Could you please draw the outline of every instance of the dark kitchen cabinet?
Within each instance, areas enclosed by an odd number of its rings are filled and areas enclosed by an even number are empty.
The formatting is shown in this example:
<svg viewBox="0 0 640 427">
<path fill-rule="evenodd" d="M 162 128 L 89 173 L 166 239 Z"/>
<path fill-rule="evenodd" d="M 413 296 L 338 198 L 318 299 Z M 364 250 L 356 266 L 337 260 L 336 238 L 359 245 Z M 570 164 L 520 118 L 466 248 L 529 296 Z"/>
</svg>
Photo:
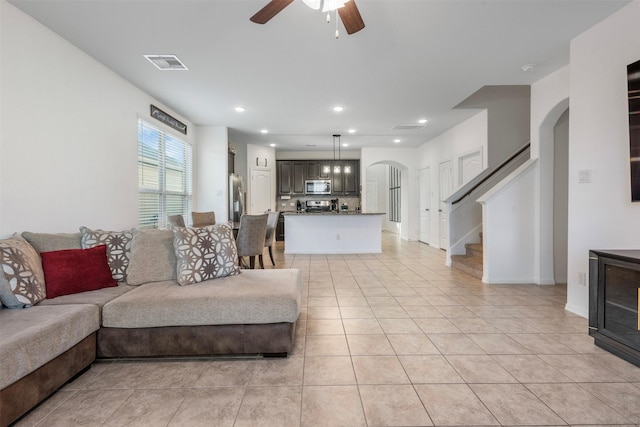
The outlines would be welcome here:
<svg viewBox="0 0 640 427">
<path fill-rule="evenodd" d="M 332 192 L 335 195 L 350 196 L 358 196 L 360 193 L 359 177 L 360 173 L 358 160 L 335 161 L 332 168 Z"/>
<path fill-rule="evenodd" d="M 277 172 L 278 194 L 283 195 L 299 195 L 304 194 L 305 174 L 305 162 L 301 161 L 277 161 Z"/>
<path fill-rule="evenodd" d="M 329 179 L 331 175 L 331 161 L 306 161 L 306 179 L 312 180 L 313 179 Z"/>
<path fill-rule="evenodd" d="M 305 195 L 305 180 L 312 179 L 330 179 L 332 183 L 332 195 L 339 196 L 352 196 L 356 197 L 360 195 L 360 164 L 359 160 L 318 161 L 314 160 L 310 161 L 299 161 L 281 160 L 277 162 L 277 173 L 278 195 Z"/>
<path fill-rule="evenodd" d="M 276 241 L 284 241 L 285 239 L 285 218 L 283 213 L 280 213 L 280 214 L 276 229 Z"/>
</svg>

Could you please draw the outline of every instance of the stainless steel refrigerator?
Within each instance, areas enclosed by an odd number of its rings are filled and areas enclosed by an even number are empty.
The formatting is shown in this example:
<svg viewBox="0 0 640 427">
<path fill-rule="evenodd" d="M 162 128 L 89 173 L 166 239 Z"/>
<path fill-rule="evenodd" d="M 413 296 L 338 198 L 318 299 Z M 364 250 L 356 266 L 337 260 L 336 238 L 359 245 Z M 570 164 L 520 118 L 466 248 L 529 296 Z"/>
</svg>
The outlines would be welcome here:
<svg viewBox="0 0 640 427">
<path fill-rule="evenodd" d="M 244 207 L 245 205 L 245 199 L 244 182 L 243 177 L 234 173 L 229 175 L 229 221 L 238 222 L 245 211 Z"/>
</svg>

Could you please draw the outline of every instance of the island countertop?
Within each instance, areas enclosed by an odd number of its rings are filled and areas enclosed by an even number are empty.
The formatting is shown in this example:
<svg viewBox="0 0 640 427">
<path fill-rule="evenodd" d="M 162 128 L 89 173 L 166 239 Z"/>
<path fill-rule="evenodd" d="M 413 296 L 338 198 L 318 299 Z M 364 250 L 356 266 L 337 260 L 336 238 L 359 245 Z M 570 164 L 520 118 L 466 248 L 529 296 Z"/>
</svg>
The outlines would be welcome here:
<svg viewBox="0 0 640 427">
<path fill-rule="evenodd" d="M 285 254 L 342 254 L 365 253 L 382 253 L 381 243 L 382 219 L 385 213 L 358 213 L 354 211 L 346 212 L 301 212 L 293 211 L 283 212 L 285 223 Z"/>
<path fill-rule="evenodd" d="M 344 215 L 386 215 L 386 213 L 380 213 L 358 212 L 353 211 L 341 212 L 321 212 L 323 211 L 317 212 L 282 211 L 281 213 L 284 215 L 333 215 L 337 216 Z"/>
</svg>

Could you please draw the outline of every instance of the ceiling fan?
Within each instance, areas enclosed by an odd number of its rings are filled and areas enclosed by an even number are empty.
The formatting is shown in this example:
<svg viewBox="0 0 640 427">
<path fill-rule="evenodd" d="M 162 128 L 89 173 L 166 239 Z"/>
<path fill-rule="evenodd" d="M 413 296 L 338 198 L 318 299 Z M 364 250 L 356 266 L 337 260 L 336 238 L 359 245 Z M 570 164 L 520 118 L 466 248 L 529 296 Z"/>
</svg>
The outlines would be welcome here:
<svg viewBox="0 0 640 427">
<path fill-rule="evenodd" d="M 348 34 L 353 34 L 363 29 L 365 25 L 354 0 L 324 0 L 323 5 L 323 12 L 337 10 L 338 13 Z M 265 24 L 286 7 L 295 0 L 271 0 L 267 5 L 250 18 L 252 22 L 260 24 Z M 314 9 L 319 9 L 321 0 L 303 0 L 308 6 Z"/>
</svg>

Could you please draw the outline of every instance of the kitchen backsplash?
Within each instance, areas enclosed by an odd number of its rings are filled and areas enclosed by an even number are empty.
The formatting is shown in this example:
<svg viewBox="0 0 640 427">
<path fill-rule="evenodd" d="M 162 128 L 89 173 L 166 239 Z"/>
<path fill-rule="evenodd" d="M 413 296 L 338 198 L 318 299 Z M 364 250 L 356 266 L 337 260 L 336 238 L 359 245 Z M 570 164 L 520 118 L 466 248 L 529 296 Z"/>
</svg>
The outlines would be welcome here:
<svg viewBox="0 0 640 427">
<path fill-rule="evenodd" d="M 281 211 L 295 211 L 298 199 L 304 207 L 307 200 L 329 200 L 337 198 L 339 206 L 346 202 L 349 211 L 355 211 L 356 207 L 360 207 L 360 197 L 348 197 L 326 196 L 303 196 L 297 197 L 293 196 L 289 199 L 283 199 L 279 196 L 277 199 L 277 209 Z"/>
</svg>

